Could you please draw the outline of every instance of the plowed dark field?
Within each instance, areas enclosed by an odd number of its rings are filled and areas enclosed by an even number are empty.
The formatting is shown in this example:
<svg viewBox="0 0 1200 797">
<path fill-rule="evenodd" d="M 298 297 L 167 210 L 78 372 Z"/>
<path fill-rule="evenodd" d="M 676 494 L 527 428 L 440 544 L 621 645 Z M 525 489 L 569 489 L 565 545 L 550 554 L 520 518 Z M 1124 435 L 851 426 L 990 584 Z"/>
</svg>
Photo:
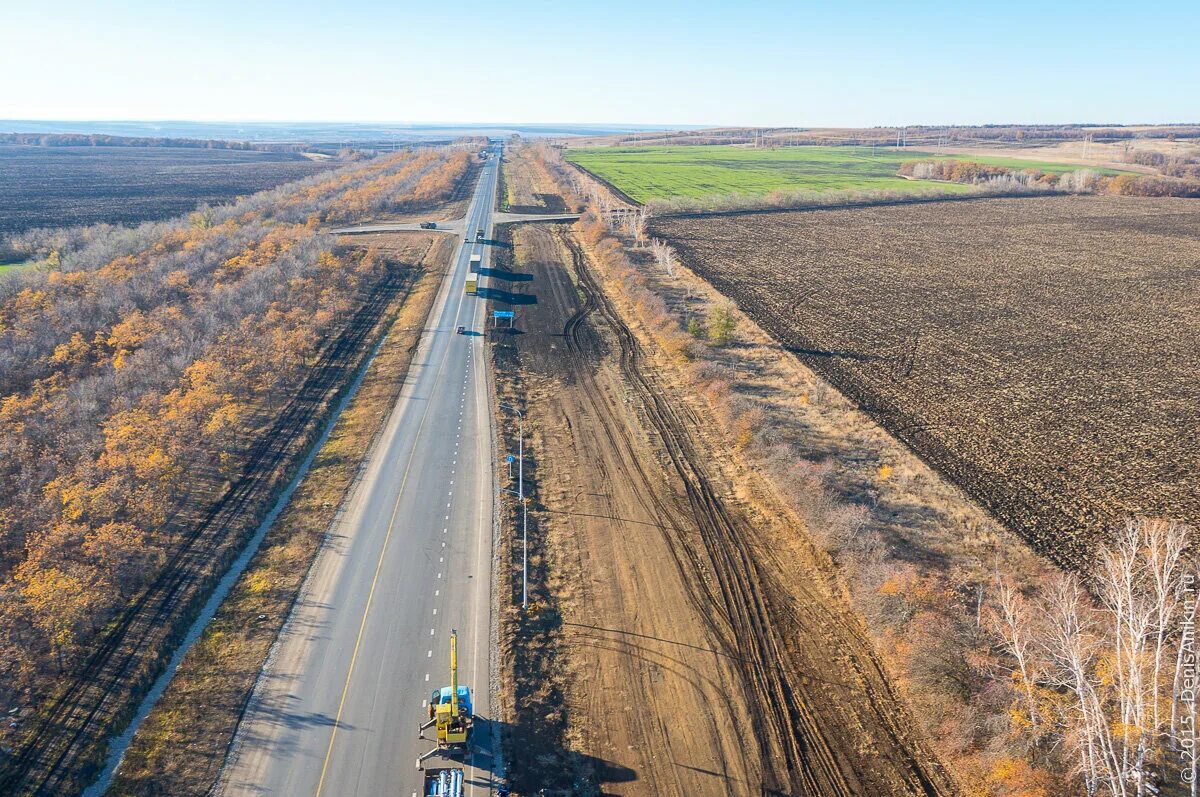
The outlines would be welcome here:
<svg viewBox="0 0 1200 797">
<path fill-rule="evenodd" d="M 1194 436 L 1200 425 L 1200 201 L 1103 197 L 1046 197 L 800 212 L 658 219 L 651 233 L 671 240 L 689 266 L 737 303 L 747 314 L 1016 532 L 1065 567 L 1084 568 L 1093 545 L 1132 513 L 1200 520 L 1200 445 Z"/>
<path fill-rule="evenodd" d="M 129 224 L 166 218 L 189 212 L 202 202 L 219 203 L 305 177 L 329 167 L 294 154 L 231 150 L 135 147 L 52 147 L 1 145 L 0 156 L 0 236 L 36 227 L 53 227 L 100 223 Z"/>
</svg>

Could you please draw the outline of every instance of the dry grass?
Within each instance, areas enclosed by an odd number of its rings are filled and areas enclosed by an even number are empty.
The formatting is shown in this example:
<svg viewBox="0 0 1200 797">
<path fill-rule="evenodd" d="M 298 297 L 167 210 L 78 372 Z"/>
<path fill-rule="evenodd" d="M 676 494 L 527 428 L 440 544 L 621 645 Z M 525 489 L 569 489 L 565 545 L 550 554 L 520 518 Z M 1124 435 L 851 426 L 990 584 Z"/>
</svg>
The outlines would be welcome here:
<svg viewBox="0 0 1200 797">
<path fill-rule="evenodd" d="M 228 746 L 259 672 L 341 502 L 354 480 L 365 451 L 382 427 L 404 381 L 410 361 L 440 283 L 441 272 L 449 258 L 450 242 L 442 238 L 431 243 L 426 236 L 397 237 L 383 247 L 388 256 L 400 262 L 419 262 L 425 270 L 413 273 L 417 280 L 388 313 L 387 336 L 352 402 L 344 411 L 295 494 L 204 633 L 184 659 L 166 692 L 138 731 L 108 795 L 205 795 L 219 773 Z"/>
<path fill-rule="evenodd" d="M 1033 160 L 1046 160 L 1085 166 L 1096 166 L 1120 169 L 1149 174 L 1157 173 L 1155 169 L 1128 162 L 1127 158 L 1130 153 L 1144 151 L 1179 157 L 1195 156 L 1200 150 L 1200 143 L 1195 140 L 1173 140 L 1162 138 L 1143 138 L 1114 143 L 1100 142 L 1067 141 L 1041 146 L 957 146 L 943 147 L 942 151 L 967 155 L 988 155 Z"/>
<path fill-rule="evenodd" d="M 679 398 L 689 404 L 698 418 L 714 420 L 706 429 L 714 459 L 740 498 L 770 524 L 774 548 L 784 563 L 811 560 L 810 540 L 829 553 L 824 570 L 832 590 L 852 602 L 930 743 L 960 781 L 972 787 L 989 788 L 1008 741 L 1006 692 L 988 687 L 997 663 L 990 658 L 991 642 L 977 623 L 977 610 L 994 574 L 1001 573 L 1016 583 L 1035 584 L 1047 577 L 1050 567 L 954 486 L 942 478 L 740 311 L 734 310 L 736 329 L 732 345 L 713 348 L 683 335 L 687 317 L 706 318 L 729 301 L 688 269 L 677 267 L 670 278 L 639 252 L 631 250 L 637 278 L 609 270 L 604 284 L 665 375 L 663 382 L 680 385 Z"/>
<path fill-rule="evenodd" d="M 506 211 L 517 213 L 561 213 L 569 211 L 569 199 L 563 196 L 554 177 L 545 166 L 545 144 L 528 144 L 507 147 L 505 151 L 502 172 L 503 195 L 501 199 L 503 207 Z"/>
</svg>

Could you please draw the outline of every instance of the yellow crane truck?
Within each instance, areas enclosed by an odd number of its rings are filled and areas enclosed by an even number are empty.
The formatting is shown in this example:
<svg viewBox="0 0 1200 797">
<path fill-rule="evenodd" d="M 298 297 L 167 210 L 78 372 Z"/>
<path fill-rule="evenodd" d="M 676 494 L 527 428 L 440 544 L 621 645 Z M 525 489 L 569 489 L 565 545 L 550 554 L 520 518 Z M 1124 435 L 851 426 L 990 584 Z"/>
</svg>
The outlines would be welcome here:
<svg viewBox="0 0 1200 797">
<path fill-rule="evenodd" d="M 469 750 L 470 738 L 474 720 L 472 701 L 469 687 L 458 683 L 457 642 L 457 630 L 452 630 L 450 638 L 450 685 L 433 691 L 429 703 L 429 720 L 419 727 L 419 738 L 426 739 L 425 731 L 431 727 L 435 728 L 436 746 L 417 760 L 418 769 L 423 769 L 422 764 L 426 759 L 438 754 L 449 755 L 457 751 L 465 753 Z"/>
</svg>

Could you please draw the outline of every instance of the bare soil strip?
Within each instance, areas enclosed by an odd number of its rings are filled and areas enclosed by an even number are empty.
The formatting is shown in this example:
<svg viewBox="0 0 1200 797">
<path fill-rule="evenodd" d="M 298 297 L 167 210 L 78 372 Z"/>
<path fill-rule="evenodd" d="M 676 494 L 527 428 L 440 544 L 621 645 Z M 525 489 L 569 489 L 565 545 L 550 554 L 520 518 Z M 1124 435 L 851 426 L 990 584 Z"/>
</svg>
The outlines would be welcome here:
<svg viewBox="0 0 1200 797">
<path fill-rule="evenodd" d="M 523 657 L 521 623 L 510 618 L 514 665 L 534 664 L 533 671 L 506 668 L 516 682 L 514 735 L 508 741 L 517 786 L 541 787 L 519 762 L 533 736 L 520 733 L 563 692 L 568 707 L 557 742 L 573 750 L 585 774 L 614 794 L 949 794 L 953 788 L 908 734 L 906 718 L 858 625 L 827 591 L 817 562 L 794 561 L 802 546 L 781 546 L 768 530 L 779 526 L 779 519 L 756 516 L 735 497 L 724 473 L 711 471 L 709 450 L 724 443 L 697 430 L 715 428 L 691 411 L 647 371 L 643 346 L 599 286 L 577 242 L 547 228 L 518 232 L 517 263 L 532 272 L 531 289 L 539 298 L 524 311 L 523 334 L 494 349 L 500 391 L 524 395 L 540 427 L 538 528 L 545 528 L 546 560 L 539 563 L 551 620 L 539 619 L 551 652 L 533 660 Z M 545 695 L 530 687 L 553 685 Z"/>
</svg>

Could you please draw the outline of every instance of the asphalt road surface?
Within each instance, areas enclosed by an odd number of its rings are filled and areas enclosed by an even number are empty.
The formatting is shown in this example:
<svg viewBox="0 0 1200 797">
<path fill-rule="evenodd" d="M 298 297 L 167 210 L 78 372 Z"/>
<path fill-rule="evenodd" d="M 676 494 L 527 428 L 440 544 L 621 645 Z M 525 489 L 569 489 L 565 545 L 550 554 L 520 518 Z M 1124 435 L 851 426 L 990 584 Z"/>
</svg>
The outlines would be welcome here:
<svg viewBox="0 0 1200 797">
<path fill-rule="evenodd" d="M 219 788 L 219 794 L 341 797 L 418 794 L 422 787 L 415 759 L 434 744 L 417 738 L 431 690 L 449 684 L 449 634 L 458 629 L 460 682 L 471 687 L 477 716 L 490 717 L 489 670 L 494 488 L 489 400 L 482 335 L 485 300 L 463 293 L 470 254 L 480 251 L 488 263 L 486 247 L 472 241 L 478 228 L 490 239 L 499 157 L 492 156 L 482 171 L 466 219 L 467 235 L 442 286 L 400 398 L 314 568 L 266 666 L 241 727 Z M 467 794 L 489 795 L 493 782 L 494 725 L 477 722 Z M 437 756 L 426 765 L 446 765 Z M 469 334 L 455 334 L 461 324 Z"/>
</svg>

